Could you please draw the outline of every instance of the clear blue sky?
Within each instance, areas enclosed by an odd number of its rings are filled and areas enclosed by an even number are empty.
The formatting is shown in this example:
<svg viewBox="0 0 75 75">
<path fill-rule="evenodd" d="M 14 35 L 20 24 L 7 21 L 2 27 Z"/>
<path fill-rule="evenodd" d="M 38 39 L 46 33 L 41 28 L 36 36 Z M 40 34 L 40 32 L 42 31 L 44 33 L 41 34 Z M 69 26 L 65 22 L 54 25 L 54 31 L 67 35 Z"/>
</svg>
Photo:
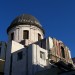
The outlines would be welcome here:
<svg viewBox="0 0 75 75">
<path fill-rule="evenodd" d="M 8 37 L 7 36 L 6 30 L 7 28 L 15 17 L 19 15 L 24 13 L 33 15 L 34 16 L 39 20 L 46 32 L 46 35 L 44 36 L 48 37 L 49 36 L 54 37 L 58 39 L 63 41 L 70 49 L 72 54 L 72 57 L 75 57 L 75 0 L 0 0 L 0 41 L 7 41 Z"/>
</svg>

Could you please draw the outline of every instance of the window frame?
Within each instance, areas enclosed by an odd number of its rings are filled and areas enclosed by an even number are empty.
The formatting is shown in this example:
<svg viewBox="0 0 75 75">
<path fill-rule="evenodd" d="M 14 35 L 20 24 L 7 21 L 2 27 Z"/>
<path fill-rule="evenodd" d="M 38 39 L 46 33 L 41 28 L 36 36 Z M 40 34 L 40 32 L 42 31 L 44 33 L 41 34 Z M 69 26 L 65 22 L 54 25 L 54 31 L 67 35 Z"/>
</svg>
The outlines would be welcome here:
<svg viewBox="0 0 75 75">
<path fill-rule="evenodd" d="M 40 51 L 40 58 L 44 60 L 45 60 L 45 52 Z"/>
<path fill-rule="evenodd" d="M 23 30 L 23 39 L 29 39 L 29 31 L 27 30 Z"/>
<path fill-rule="evenodd" d="M 38 33 L 38 41 L 42 40 L 41 39 L 41 35 L 42 34 Z"/>
<path fill-rule="evenodd" d="M 65 54 L 64 47 L 61 46 L 61 49 L 62 57 L 65 58 Z"/>
<path fill-rule="evenodd" d="M 12 32 L 11 35 L 11 41 L 14 40 L 14 32 Z"/>
</svg>

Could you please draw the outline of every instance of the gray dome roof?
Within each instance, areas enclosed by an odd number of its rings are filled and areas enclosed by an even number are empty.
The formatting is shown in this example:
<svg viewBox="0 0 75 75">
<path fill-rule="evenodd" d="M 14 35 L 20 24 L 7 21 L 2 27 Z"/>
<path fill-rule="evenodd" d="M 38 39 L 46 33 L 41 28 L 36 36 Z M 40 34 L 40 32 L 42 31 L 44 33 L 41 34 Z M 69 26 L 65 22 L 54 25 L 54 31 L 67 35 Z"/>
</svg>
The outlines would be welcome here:
<svg viewBox="0 0 75 75">
<path fill-rule="evenodd" d="M 27 14 L 23 14 L 19 16 L 14 19 L 10 25 L 7 30 L 7 34 L 11 29 L 12 28 L 19 25 L 33 25 L 38 27 L 42 29 L 43 31 L 44 33 L 44 31 L 40 23 L 34 16 Z"/>
</svg>

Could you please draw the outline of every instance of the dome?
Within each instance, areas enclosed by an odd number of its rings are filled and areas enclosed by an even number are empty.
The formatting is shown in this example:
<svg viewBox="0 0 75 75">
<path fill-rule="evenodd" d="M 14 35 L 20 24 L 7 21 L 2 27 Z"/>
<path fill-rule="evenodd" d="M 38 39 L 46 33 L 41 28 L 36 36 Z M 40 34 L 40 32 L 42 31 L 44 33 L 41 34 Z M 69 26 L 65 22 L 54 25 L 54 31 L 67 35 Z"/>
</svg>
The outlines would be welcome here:
<svg viewBox="0 0 75 75">
<path fill-rule="evenodd" d="M 19 16 L 14 19 L 10 25 L 7 30 L 7 34 L 11 29 L 12 28 L 19 25 L 33 25 L 39 27 L 44 33 L 44 31 L 40 23 L 34 16 L 27 14 L 23 14 Z"/>
</svg>

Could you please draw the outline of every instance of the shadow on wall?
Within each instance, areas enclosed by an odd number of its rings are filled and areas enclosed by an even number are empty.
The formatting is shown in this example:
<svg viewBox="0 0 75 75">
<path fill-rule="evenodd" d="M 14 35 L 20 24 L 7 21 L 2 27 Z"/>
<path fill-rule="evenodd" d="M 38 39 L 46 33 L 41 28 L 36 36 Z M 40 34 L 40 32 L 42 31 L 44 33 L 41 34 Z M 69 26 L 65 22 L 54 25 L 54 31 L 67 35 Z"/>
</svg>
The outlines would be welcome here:
<svg viewBox="0 0 75 75">
<path fill-rule="evenodd" d="M 41 65 L 43 64 L 37 64 L 37 60 L 35 64 L 32 60 L 33 55 L 32 57 L 32 52 L 30 48 L 28 50 L 28 47 L 24 47 L 26 48 L 23 48 L 11 54 L 11 58 L 10 63 L 11 61 L 10 66 L 10 75 L 62 75 L 60 74 L 65 75 L 61 73 L 64 73 L 70 71 L 67 69 L 69 69 L 67 65 L 65 63 L 61 62 L 55 63 L 57 64 L 46 66 Z M 72 74 L 68 74 L 66 75 L 70 75 Z"/>
<path fill-rule="evenodd" d="M 46 67 L 44 67 L 44 66 L 40 64 L 41 65 L 36 64 L 38 65 L 32 64 L 32 54 L 31 52 L 29 56 L 28 53 L 28 51 L 27 47 L 25 48 L 23 48 L 11 54 L 11 58 L 10 63 L 11 61 L 10 66 L 10 75 L 35 75 L 36 72 L 41 71 L 46 69 Z"/>
</svg>

